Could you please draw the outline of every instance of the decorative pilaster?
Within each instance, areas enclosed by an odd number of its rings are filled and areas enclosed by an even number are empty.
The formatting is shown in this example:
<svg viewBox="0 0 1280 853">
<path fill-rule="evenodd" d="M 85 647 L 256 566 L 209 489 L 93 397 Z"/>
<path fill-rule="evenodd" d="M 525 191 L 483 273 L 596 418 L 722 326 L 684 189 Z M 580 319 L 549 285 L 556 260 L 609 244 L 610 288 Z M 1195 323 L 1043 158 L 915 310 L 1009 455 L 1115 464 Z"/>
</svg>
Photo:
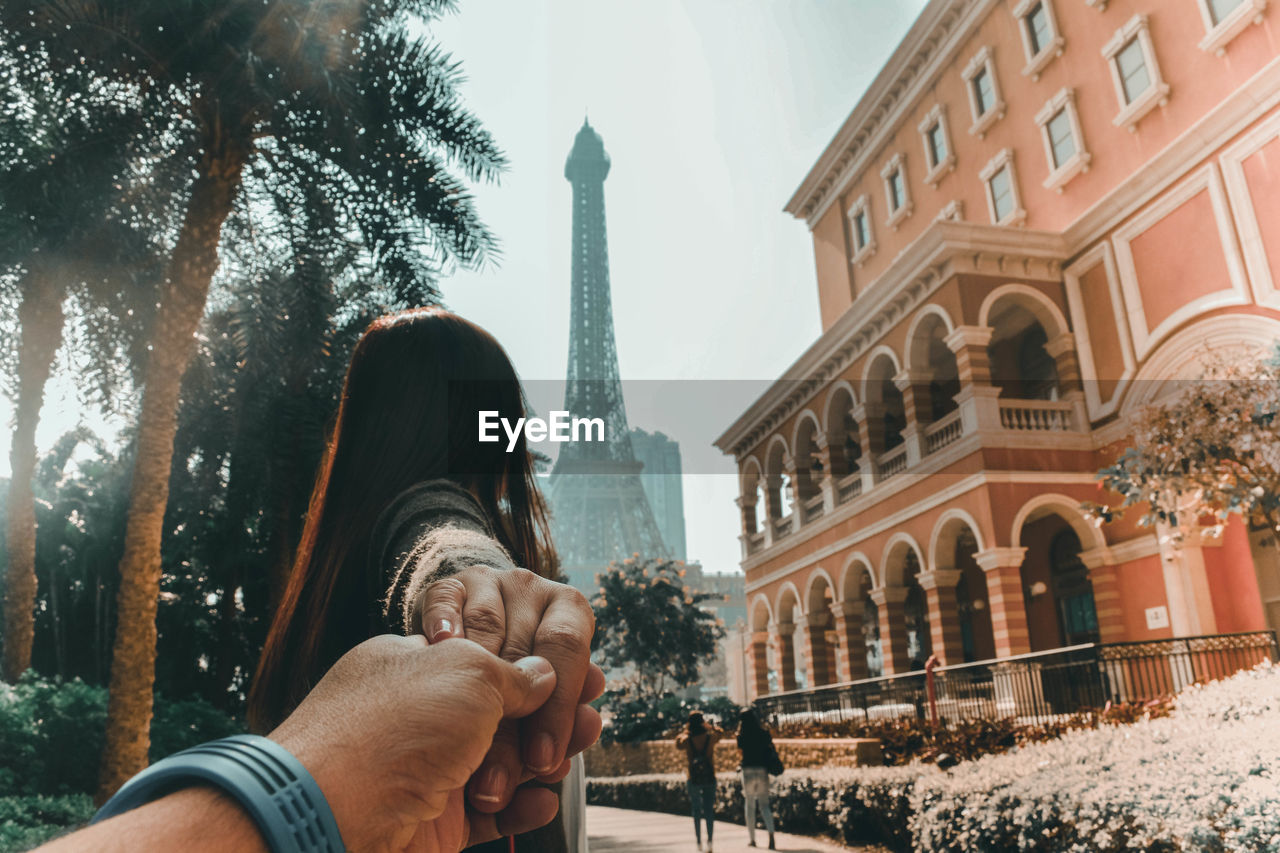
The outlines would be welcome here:
<svg viewBox="0 0 1280 853">
<path fill-rule="evenodd" d="M 904 603 L 907 596 L 907 589 L 903 587 L 888 587 L 871 591 L 870 596 L 877 606 L 880 632 L 881 649 L 885 675 L 908 672 L 910 668 L 904 608 Z"/>
<path fill-rule="evenodd" d="M 930 421 L 931 409 L 927 374 L 904 370 L 893 378 L 895 386 L 903 393 L 905 425 L 901 434 L 907 447 L 907 465 L 911 466 L 919 462 L 925 454 L 924 439 L 924 429 Z"/>
<path fill-rule="evenodd" d="M 873 487 L 876 481 L 871 425 L 871 416 L 865 403 L 857 406 L 852 410 L 851 415 L 858 432 L 857 440 L 862 453 L 857 463 L 862 478 L 862 494 L 867 494 Z M 882 431 L 883 423 L 882 417 L 879 421 Z M 850 460 L 846 460 L 846 464 L 853 464 Z M 881 431 L 881 442 L 884 437 Z"/>
<path fill-rule="evenodd" d="M 814 436 L 815 454 L 817 461 L 821 466 L 821 472 L 817 480 L 818 489 L 823 498 L 823 504 L 824 514 L 829 514 L 834 510 L 837 500 L 835 481 L 833 474 L 833 467 L 832 452 L 825 433 L 819 433 Z"/>
<path fill-rule="evenodd" d="M 1001 658 L 1030 652 L 1029 632 L 1021 576 L 1021 566 L 1027 549 L 1023 547 L 1009 548 L 993 548 L 974 554 L 975 560 L 985 572 L 996 656 Z"/>
<path fill-rule="evenodd" d="M 752 671 L 756 697 L 767 695 L 771 692 L 768 677 L 768 645 L 770 636 L 768 631 L 756 631 L 751 634 Z"/>
<path fill-rule="evenodd" d="M 917 581 L 925 592 L 933 653 L 938 657 L 942 665 L 963 663 L 964 658 L 963 643 L 957 606 L 956 589 L 962 573 L 954 569 L 940 569 L 921 573 L 917 577 Z"/>
<path fill-rule="evenodd" d="M 988 348 L 993 332 L 989 327 L 959 326 L 943 340 L 955 354 L 960 384 L 960 391 L 955 398 L 960 410 L 963 431 L 968 434 L 981 430 L 993 430 L 1001 428 L 998 399 L 1001 389 L 992 385 Z"/>
<path fill-rule="evenodd" d="M 1100 638 L 1102 643 L 1121 642 L 1125 639 L 1124 612 L 1119 586 L 1118 569 L 1113 556 L 1108 548 L 1102 547 L 1082 552 L 1079 557 L 1089 570 L 1089 577 L 1092 588 Z"/>
<path fill-rule="evenodd" d="M 1045 344 L 1046 351 L 1055 361 L 1060 395 L 1061 399 L 1073 403 L 1073 426 L 1078 430 L 1084 430 L 1089 425 L 1081 372 L 1073 333 L 1064 333 Z"/>
<path fill-rule="evenodd" d="M 830 665 L 830 657 L 826 634 L 830 614 L 825 609 L 806 615 L 806 625 L 809 653 L 807 661 L 810 685 L 814 687 L 832 683 L 834 679 Z"/>
</svg>

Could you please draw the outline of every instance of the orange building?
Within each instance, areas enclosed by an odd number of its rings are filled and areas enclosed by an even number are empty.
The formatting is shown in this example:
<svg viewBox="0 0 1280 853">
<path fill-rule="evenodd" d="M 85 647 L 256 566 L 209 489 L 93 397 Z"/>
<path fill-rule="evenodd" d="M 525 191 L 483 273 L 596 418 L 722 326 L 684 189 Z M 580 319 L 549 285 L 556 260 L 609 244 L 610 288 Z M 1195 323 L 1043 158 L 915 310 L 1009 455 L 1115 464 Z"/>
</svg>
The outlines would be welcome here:
<svg viewBox="0 0 1280 853">
<path fill-rule="evenodd" d="M 786 205 L 809 226 L 815 249 L 823 334 L 716 442 L 737 459 L 755 695 L 908 672 L 933 653 L 943 664 L 1015 658 L 1067 647 L 1265 631 L 1280 628 L 1280 564 L 1264 536 L 1235 521 L 1219 538 L 1201 537 L 1174 548 L 1131 518 L 1099 528 L 1081 512 L 1081 503 L 1102 499 L 1096 476 L 1127 439 L 1127 417 L 1158 394 L 1162 379 L 1197 377 L 1205 346 L 1270 348 L 1280 335 L 1280 12 L 1263 0 L 932 0 Z"/>
</svg>

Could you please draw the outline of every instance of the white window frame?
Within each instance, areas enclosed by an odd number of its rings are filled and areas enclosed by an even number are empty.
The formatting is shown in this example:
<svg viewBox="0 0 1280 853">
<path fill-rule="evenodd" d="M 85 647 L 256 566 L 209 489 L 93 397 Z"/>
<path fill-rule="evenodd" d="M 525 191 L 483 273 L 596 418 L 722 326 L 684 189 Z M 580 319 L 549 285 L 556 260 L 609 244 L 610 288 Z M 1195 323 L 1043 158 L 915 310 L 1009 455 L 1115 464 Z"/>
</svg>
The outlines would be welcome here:
<svg viewBox="0 0 1280 853">
<path fill-rule="evenodd" d="M 1022 37 L 1028 64 L 1023 68 L 1022 74 L 1037 82 L 1043 70 L 1054 59 L 1062 55 L 1065 47 L 1065 41 L 1058 26 L 1052 0 L 1019 0 L 1013 8 L 1013 13 L 1017 20 L 1017 25 Z M 1049 40 L 1038 52 L 1034 51 L 1029 31 L 1027 17 L 1037 3 L 1042 4 L 1049 29 Z"/>
<path fill-rule="evenodd" d="M 936 187 L 943 177 L 954 169 L 956 162 L 956 157 L 947 121 L 945 105 L 938 103 L 928 112 L 918 126 L 924 149 L 925 162 L 929 169 L 924 179 L 926 183 Z M 946 156 L 938 163 L 933 162 L 932 151 L 929 140 L 929 132 L 935 125 L 939 128 L 946 151 Z"/>
<path fill-rule="evenodd" d="M 854 251 L 851 260 L 856 266 L 861 266 L 865 263 L 875 254 L 876 246 L 873 224 L 870 209 L 870 200 L 868 194 L 863 194 L 853 202 L 848 212 L 851 239 L 851 243 Z M 860 247 L 856 219 L 859 214 L 863 214 L 867 233 L 867 242 Z"/>
<path fill-rule="evenodd" d="M 1085 146 L 1083 134 L 1076 107 L 1074 90 L 1067 86 L 1054 95 L 1035 116 L 1035 121 L 1040 128 L 1050 174 L 1042 185 L 1061 194 L 1065 185 L 1077 175 L 1088 171 L 1092 159 Z M 1061 111 L 1066 113 L 1076 151 L 1063 164 L 1055 164 L 1049 129 L 1049 121 Z"/>
<path fill-rule="evenodd" d="M 1027 214 L 1024 208 L 1019 190 L 1013 149 L 1004 148 L 994 156 L 979 173 L 984 186 L 991 221 L 996 225 L 1020 225 L 1025 221 Z M 994 195 L 992 191 L 990 181 L 1004 167 L 1009 169 L 1010 189 L 1013 206 L 1011 212 L 1003 219 L 997 220 Z"/>
<path fill-rule="evenodd" d="M 913 208 L 906 168 L 905 159 L 901 153 L 896 153 L 882 169 L 880 173 L 884 183 L 886 206 L 890 212 L 885 225 L 896 231 L 901 222 L 911 215 Z M 898 206 L 894 208 L 891 180 L 892 176 L 897 173 L 901 178 L 902 198 Z"/>
<path fill-rule="evenodd" d="M 971 59 L 962 71 L 974 121 L 969 130 L 970 134 L 982 139 L 993 124 L 1004 116 L 1007 108 L 1002 95 L 994 63 L 994 52 L 990 46 L 984 46 Z M 974 80 L 982 69 L 986 71 L 992 83 L 994 102 L 986 112 L 981 114 L 974 88 Z"/>
<path fill-rule="evenodd" d="M 1214 24 L 1209 0 L 1197 0 L 1205 27 L 1206 34 L 1199 44 L 1201 50 L 1214 53 L 1220 57 L 1226 54 L 1226 45 L 1252 24 L 1259 25 L 1263 23 L 1268 0 L 1244 0 L 1220 22 Z"/>
<path fill-rule="evenodd" d="M 1135 15 L 1113 35 L 1104 47 L 1102 53 L 1110 69 L 1116 93 L 1121 109 L 1113 120 L 1114 125 L 1136 131 L 1138 121 L 1156 107 L 1165 105 L 1169 99 L 1170 88 L 1161 75 L 1149 30 L 1149 17 L 1140 13 Z M 1127 100 L 1117 58 L 1122 49 L 1135 38 L 1140 46 L 1151 82 L 1147 90 L 1131 102 Z"/>
<path fill-rule="evenodd" d="M 942 221 L 954 221 L 958 222 L 964 220 L 964 204 L 962 200 L 955 199 L 947 203 L 939 212 L 936 219 Z"/>
</svg>

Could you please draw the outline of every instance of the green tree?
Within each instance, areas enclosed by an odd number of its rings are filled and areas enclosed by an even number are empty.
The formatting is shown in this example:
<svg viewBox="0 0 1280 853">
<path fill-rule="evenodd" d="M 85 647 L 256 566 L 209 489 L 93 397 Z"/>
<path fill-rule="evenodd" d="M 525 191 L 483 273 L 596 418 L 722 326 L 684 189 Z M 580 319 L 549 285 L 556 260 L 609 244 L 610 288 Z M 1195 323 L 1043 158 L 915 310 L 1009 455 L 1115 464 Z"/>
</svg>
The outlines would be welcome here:
<svg viewBox="0 0 1280 853">
<path fill-rule="evenodd" d="M 1104 485 L 1124 498 L 1120 507 L 1090 504 L 1087 508 L 1098 518 L 1109 522 L 1135 504 L 1146 504 L 1143 525 L 1166 525 L 1176 539 L 1211 515 L 1219 528 L 1235 513 L 1248 522 L 1280 534 L 1280 344 L 1272 357 L 1210 354 L 1202 379 L 1174 383 L 1160 401 L 1142 410 L 1132 421 L 1133 445 L 1098 475 Z"/>
<path fill-rule="evenodd" d="M 614 562 L 598 577 L 599 591 L 591 600 L 597 622 L 592 647 L 604 667 L 628 670 L 631 699 L 656 700 L 673 688 L 689 686 L 697 682 L 700 666 L 714 658 L 724 630 L 715 615 L 701 606 L 705 601 L 720 600 L 718 595 L 692 590 L 685 580 L 687 569 L 678 561 L 625 559 L 621 564 Z"/>
<path fill-rule="evenodd" d="M 459 67 L 409 26 L 451 8 L 446 0 L 375 0 L 358 4 L 289 0 L 90 0 L 73 4 L 15 0 L 0 5 L 0 27 L 68 69 L 78 68 L 155 106 L 154 132 L 173 141 L 173 161 L 191 176 L 161 292 L 146 366 L 117 610 L 118 625 L 113 653 L 108 728 L 98 797 L 105 798 L 145 765 L 155 667 L 157 598 L 160 590 L 162 538 L 182 377 L 195 348 L 195 336 L 218 264 L 223 227 L 252 184 L 280 209 L 299 209 L 317 195 L 333 199 L 345 229 L 358 234 L 384 285 L 401 299 L 425 292 L 443 263 L 480 263 L 494 245 L 478 218 L 463 181 L 493 178 L 505 164 L 487 132 L 461 107 L 456 90 Z"/>
</svg>

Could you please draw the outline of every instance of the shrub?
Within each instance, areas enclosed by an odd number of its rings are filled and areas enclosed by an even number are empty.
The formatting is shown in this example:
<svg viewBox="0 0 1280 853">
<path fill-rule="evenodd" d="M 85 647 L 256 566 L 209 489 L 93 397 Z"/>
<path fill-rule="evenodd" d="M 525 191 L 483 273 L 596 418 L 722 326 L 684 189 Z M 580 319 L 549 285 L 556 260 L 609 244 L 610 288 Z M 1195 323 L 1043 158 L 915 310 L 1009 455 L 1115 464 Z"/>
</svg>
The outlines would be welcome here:
<svg viewBox="0 0 1280 853">
<path fill-rule="evenodd" d="M 943 771 L 919 762 L 900 767 L 790 771 L 774 782 L 775 812 L 783 829 L 833 835 L 849 843 L 879 842 L 917 851 L 1032 851 L 1194 853 L 1280 852 L 1280 667 L 1266 664 L 1227 680 L 1184 690 L 1171 714 L 1165 704 L 1128 726 L 1101 724 L 1132 709 L 1098 715 L 1097 727 L 1069 731 L 1054 741 L 1028 743 Z M 588 800 L 594 803 L 689 814 L 682 775 L 589 779 Z M 737 820 L 742 813 L 740 789 L 734 776 L 724 773 L 717 784 L 717 816 Z"/>
<path fill-rule="evenodd" d="M 61 833 L 67 828 L 87 822 L 94 812 L 93 801 L 87 793 L 62 796 L 26 796 L 0 797 L 0 853 L 13 853 L 30 849 Z"/>
</svg>

